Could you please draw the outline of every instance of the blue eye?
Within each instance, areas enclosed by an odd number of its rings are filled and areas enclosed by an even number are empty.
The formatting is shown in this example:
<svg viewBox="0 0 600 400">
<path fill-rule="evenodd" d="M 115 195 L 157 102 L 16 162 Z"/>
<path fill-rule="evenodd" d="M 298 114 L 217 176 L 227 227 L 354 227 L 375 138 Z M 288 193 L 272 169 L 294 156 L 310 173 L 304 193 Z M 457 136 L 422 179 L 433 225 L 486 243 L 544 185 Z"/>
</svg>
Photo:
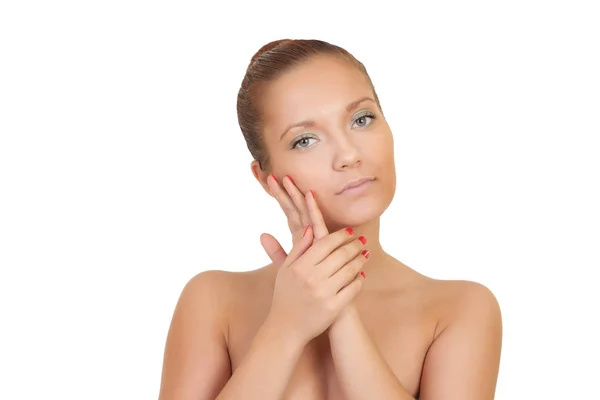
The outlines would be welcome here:
<svg viewBox="0 0 600 400">
<path fill-rule="evenodd" d="M 375 119 L 375 115 L 374 114 L 369 112 L 366 112 L 359 115 L 354 119 L 354 123 L 358 123 L 360 129 L 361 128 L 368 126 Z"/>
<path fill-rule="evenodd" d="M 291 149 L 298 148 L 304 149 L 309 147 L 310 145 L 309 141 L 312 140 L 316 140 L 318 139 L 308 136 L 303 136 L 292 142 Z"/>
</svg>

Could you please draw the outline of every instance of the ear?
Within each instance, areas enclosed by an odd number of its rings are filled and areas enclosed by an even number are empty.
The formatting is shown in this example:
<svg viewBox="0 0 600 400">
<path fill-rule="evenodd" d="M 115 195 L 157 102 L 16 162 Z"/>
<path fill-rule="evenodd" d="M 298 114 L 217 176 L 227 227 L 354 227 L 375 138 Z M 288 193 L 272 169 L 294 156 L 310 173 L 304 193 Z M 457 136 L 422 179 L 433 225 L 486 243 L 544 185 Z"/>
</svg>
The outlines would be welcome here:
<svg viewBox="0 0 600 400">
<path fill-rule="evenodd" d="M 259 164 L 258 161 L 254 160 L 251 163 L 250 167 L 252 172 L 254 176 L 261 185 L 266 192 L 268 194 L 272 197 L 273 197 L 270 190 L 269 186 L 267 182 L 267 179 L 270 173 L 269 171 L 265 171 L 261 169 Z"/>
</svg>

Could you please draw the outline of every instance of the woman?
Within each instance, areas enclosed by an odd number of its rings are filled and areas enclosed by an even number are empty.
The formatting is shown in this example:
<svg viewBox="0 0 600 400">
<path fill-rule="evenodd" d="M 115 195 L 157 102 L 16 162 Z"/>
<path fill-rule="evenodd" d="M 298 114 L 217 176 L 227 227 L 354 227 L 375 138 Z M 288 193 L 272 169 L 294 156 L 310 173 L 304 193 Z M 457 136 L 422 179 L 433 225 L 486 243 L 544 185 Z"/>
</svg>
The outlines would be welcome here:
<svg viewBox="0 0 600 400">
<path fill-rule="evenodd" d="M 424 399 L 493 399 L 500 359 L 502 329 L 499 306 L 493 294 L 484 285 L 467 281 L 442 281 L 423 276 L 386 253 L 379 242 L 380 217 L 391 202 L 396 189 L 393 138 L 372 83 L 364 66 L 344 49 L 318 40 L 281 40 L 264 45 L 251 60 L 238 95 L 238 121 L 254 160 L 251 164 L 252 173 L 268 194 L 276 198 L 285 212 L 294 241 L 289 256 L 272 236 L 264 234 L 260 241 L 274 263 L 262 268 L 241 273 L 211 270 L 199 274 L 186 285 L 176 307 L 166 343 L 160 399 Z"/>
</svg>

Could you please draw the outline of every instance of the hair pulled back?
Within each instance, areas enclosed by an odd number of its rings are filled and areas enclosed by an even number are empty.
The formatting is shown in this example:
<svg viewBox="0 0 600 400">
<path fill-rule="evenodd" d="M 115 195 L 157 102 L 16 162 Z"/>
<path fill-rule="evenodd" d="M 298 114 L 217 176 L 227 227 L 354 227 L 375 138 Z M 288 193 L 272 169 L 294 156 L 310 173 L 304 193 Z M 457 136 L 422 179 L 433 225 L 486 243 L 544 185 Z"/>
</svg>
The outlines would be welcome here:
<svg viewBox="0 0 600 400">
<path fill-rule="evenodd" d="M 248 66 L 237 97 L 237 106 L 238 122 L 248 148 L 252 156 L 259 164 L 262 171 L 270 170 L 269 159 L 263 140 L 260 105 L 258 101 L 263 87 L 293 67 L 298 65 L 317 55 L 331 55 L 349 62 L 365 75 L 372 88 L 375 99 L 380 109 L 381 107 L 371 80 L 363 64 L 347 51 L 340 47 L 321 40 L 287 39 L 281 39 L 269 43 L 260 48 L 253 56 Z"/>
</svg>

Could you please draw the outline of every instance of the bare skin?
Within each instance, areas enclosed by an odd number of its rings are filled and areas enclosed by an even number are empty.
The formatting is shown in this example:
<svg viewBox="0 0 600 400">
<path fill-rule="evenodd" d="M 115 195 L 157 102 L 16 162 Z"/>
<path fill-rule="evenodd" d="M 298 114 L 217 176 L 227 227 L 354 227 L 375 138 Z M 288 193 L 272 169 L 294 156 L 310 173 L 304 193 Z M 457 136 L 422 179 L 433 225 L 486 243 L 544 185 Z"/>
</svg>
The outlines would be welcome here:
<svg viewBox="0 0 600 400">
<path fill-rule="evenodd" d="M 467 281 L 441 281 L 422 275 L 385 252 L 379 241 L 380 216 L 390 203 L 396 190 L 392 135 L 375 101 L 370 86 L 356 69 L 339 60 L 319 57 L 284 75 L 268 86 L 262 98 L 265 115 L 265 141 L 271 158 L 272 170 L 264 172 L 253 162 L 252 171 L 267 193 L 276 199 L 286 215 L 295 246 L 288 256 L 273 237 L 264 234 L 261 241 L 273 264 L 246 272 L 206 271 L 193 278 L 184 289 L 174 315 L 166 345 L 160 399 L 227 399 L 231 398 L 338 399 L 388 398 L 393 399 L 493 399 L 499 364 L 501 343 L 501 315 L 495 296 L 483 285 Z M 328 308 L 332 315 L 319 313 L 319 304 L 310 303 L 314 314 L 302 315 L 302 310 L 290 308 L 290 316 L 272 311 L 283 304 L 296 305 L 293 300 L 302 294 L 277 276 L 299 264 L 302 271 L 308 271 L 311 251 L 338 237 L 336 247 L 346 246 L 341 231 L 351 226 L 355 232 L 346 239 L 353 242 L 356 253 L 368 249 L 368 259 L 357 256 L 348 284 L 334 296 L 343 300 L 339 309 Z M 370 177 L 374 180 L 360 193 L 339 193 L 344 185 L 357 178 Z M 281 136 L 289 125 L 308 118 L 313 120 L 309 127 L 297 127 Z M 344 260 L 335 270 L 351 270 Z M 356 244 L 358 235 L 367 238 L 366 244 Z M 311 315 L 323 322 L 314 325 Z M 366 272 L 366 279 L 360 277 L 359 271 Z M 300 147 L 294 142 L 303 137 Z"/>
<path fill-rule="evenodd" d="M 448 303 L 456 300 L 468 285 L 460 282 L 439 282 L 422 276 L 398 261 L 390 258 L 378 267 L 390 272 L 380 275 L 369 274 L 355 302 L 363 322 L 393 371 L 414 398 L 418 395 L 423 363 L 428 349 L 442 327 L 435 327 L 445 314 L 456 312 Z M 229 335 L 227 339 L 233 370 L 239 365 L 249 347 L 254 336 L 268 314 L 272 292 L 271 287 L 276 272 L 272 265 L 265 268 L 231 277 L 230 285 L 240 288 L 232 296 L 234 304 L 230 317 Z M 334 371 L 328 336 L 324 333 L 311 342 L 305 349 L 293 375 L 287 393 L 289 399 L 344 399 Z"/>
</svg>

